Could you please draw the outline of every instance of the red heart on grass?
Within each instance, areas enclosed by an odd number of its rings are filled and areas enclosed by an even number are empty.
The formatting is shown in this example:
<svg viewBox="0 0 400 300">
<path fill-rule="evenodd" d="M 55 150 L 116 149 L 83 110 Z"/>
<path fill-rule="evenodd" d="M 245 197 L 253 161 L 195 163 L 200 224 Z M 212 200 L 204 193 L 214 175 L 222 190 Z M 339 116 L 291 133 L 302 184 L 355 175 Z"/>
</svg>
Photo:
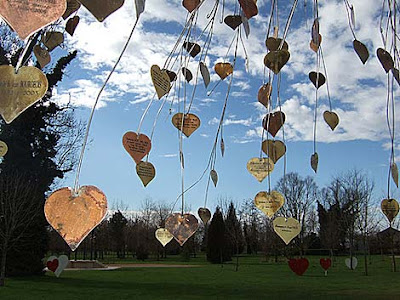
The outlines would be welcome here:
<svg viewBox="0 0 400 300">
<path fill-rule="evenodd" d="M 47 265 L 47 268 L 53 272 L 55 272 L 59 265 L 59 263 L 58 259 L 55 259 L 51 261 L 48 261 L 46 265 Z"/>
<path fill-rule="evenodd" d="M 322 268 L 326 271 L 331 267 L 331 259 L 329 258 L 323 259 L 325 258 L 321 258 L 320 260 L 320 264 Z"/>
<path fill-rule="evenodd" d="M 289 266 L 293 272 L 294 272 L 298 275 L 303 275 L 308 268 L 309 266 L 309 261 L 305 258 L 301 258 L 297 259 L 290 259 L 288 262 Z"/>
</svg>

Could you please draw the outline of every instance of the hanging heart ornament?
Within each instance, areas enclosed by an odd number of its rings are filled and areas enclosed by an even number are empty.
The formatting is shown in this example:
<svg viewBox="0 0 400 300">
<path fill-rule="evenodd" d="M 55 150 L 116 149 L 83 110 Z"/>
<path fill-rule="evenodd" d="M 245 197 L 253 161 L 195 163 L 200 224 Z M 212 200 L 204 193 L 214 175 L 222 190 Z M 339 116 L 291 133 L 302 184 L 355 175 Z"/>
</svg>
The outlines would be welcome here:
<svg viewBox="0 0 400 300">
<path fill-rule="evenodd" d="M 186 137 L 188 137 L 195 131 L 200 127 L 200 119 L 195 115 L 190 113 L 186 114 L 180 113 L 176 113 L 172 118 L 172 122 L 175 127 L 179 130 L 182 130 Z M 184 119 L 182 123 L 182 118 L 184 116 Z"/>
<path fill-rule="evenodd" d="M 8 147 L 6 143 L 0 140 L 0 157 L 4 157 L 8 151 Z"/>
<path fill-rule="evenodd" d="M 173 235 L 175 239 L 181 246 L 198 230 L 199 224 L 197 219 L 193 214 L 188 214 L 174 213 L 167 218 L 165 224 L 165 228 Z"/>
<path fill-rule="evenodd" d="M 225 17 L 224 22 L 227 25 L 234 30 L 242 24 L 242 16 L 238 15 L 229 15 Z"/>
<path fill-rule="evenodd" d="M 398 202 L 394 199 L 383 199 L 381 203 L 381 207 L 382 211 L 385 215 L 389 221 L 391 223 L 398 214 L 399 212 L 399 206 Z"/>
<path fill-rule="evenodd" d="M 158 65 L 153 65 L 151 68 L 151 76 L 154 87 L 155 87 L 158 98 L 160 99 L 170 91 L 171 85 L 171 80 L 169 75 L 166 70 L 161 70 Z M 176 78 L 176 73 L 175 76 Z"/>
<path fill-rule="evenodd" d="M 197 8 L 200 3 L 200 0 L 183 0 L 182 3 L 182 4 L 190 13 Z"/>
<path fill-rule="evenodd" d="M 211 218 L 211 213 L 209 209 L 204 207 L 204 208 L 202 207 L 198 209 L 198 214 L 200 218 L 204 224 L 207 224 L 208 222 Z"/>
<path fill-rule="evenodd" d="M 262 151 L 272 160 L 274 164 L 286 153 L 286 147 L 284 143 L 282 141 L 278 140 L 264 140 L 262 143 Z"/>
<path fill-rule="evenodd" d="M 163 228 L 160 228 L 155 231 L 155 236 L 156 238 L 162 245 L 164 248 L 171 240 L 172 242 L 173 236 L 167 229 Z"/>
<path fill-rule="evenodd" d="M 303 275 L 308 268 L 309 266 L 309 261 L 305 258 L 301 258 L 297 259 L 290 259 L 288 262 L 288 264 L 291 270 L 295 273 L 300 276 Z"/>
<path fill-rule="evenodd" d="M 216 73 L 218 74 L 221 79 L 222 80 L 226 78 L 228 76 L 233 73 L 233 66 L 229 63 L 217 63 L 214 68 Z"/>
<path fill-rule="evenodd" d="M 151 148 L 151 141 L 146 135 L 142 134 L 137 135 L 135 132 L 126 132 L 123 137 L 123 145 L 126 151 L 127 151 L 137 164 L 150 152 Z"/>
<path fill-rule="evenodd" d="M 40 46 L 39 45 L 35 45 L 33 48 L 33 51 L 38 62 L 41 68 L 43 68 L 51 61 L 51 57 L 48 51 Z"/>
<path fill-rule="evenodd" d="M 8 66 L 4 65 L 0 67 L 0 114 L 8 125 L 24 111 L 43 97 L 48 89 L 48 82 L 44 73 L 36 67 L 28 66 L 21 67 L 16 75 L 14 66 Z"/>
<path fill-rule="evenodd" d="M 338 115 L 334 112 L 330 111 L 326 111 L 323 113 L 323 117 L 326 123 L 328 124 L 332 131 L 334 130 L 339 123 L 339 119 Z"/>
<path fill-rule="evenodd" d="M 277 133 L 283 125 L 285 122 L 285 115 L 283 112 L 279 111 L 278 112 L 270 113 L 265 116 L 262 124 L 265 130 L 266 130 L 274 137 L 275 137 Z"/>
<path fill-rule="evenodd" d="M 283 195 L 277 191 L 272 191 L 269 193 L 265 191 L 263 191 L 258 193 L 255 197 L 254 202 L 257 208 L 259 209 L 270 218 L 283 206 L 285 201 Z"/>
<path fill-rule="evenodd" d="M 273 171 L 274 167 L 274 165 L 273 161 L 269 158 L 264 158 L 254 157 L 256 158 L 251 158 L 247 163 L 247 169 L 251 175 L 252 174 L 259 182 L 261 182 Z"/>
<path fill-rule="evenodd" d="M 75 251 L 79 245 L 85 238 L 105 217 L 107 210 L 107 199 L 103 192 L 94 186 L 82 186 L 75 195 L 71 188 L 65 187 L 57 190 L 50 195 L 47 199 L 44 208 L 45 216 L 48 222 L 63 238 L 72 250 Z"/>
<path fill-rule="evenodd" d="M 137 174 L 145 187 L 154 179 L 156 171 L 155 170 L 154 165 L 149 162 L 140 161 L 136 166 L 136 170 Z"/>
<path fill-rule="evenodd" d="M 56 277 L 59 277 L 60 275 L 63 271 L 68 265 L 69 261 L 68 256 L 64 255 L 62 255 L 58 257 L 54 256 L 50 256 L 47 260 L 47 261 L 46 265 L 48 269 L 54 273 Z"/>
<path fill-rule="evenodd" d="M 101 22 L 105 20 L 107 17 L 120 8 L 124 4 L 124 0 L 79 0 L 80 3 L 87 8 L 90 12 L 97 20 Z"/>
<path fill-rule="evenodd" d="M 291 218 L 278 217 L 274 219 L 273 224 L 274 230 L 283 241 L 288 245 L 292 239 L 293 239 L 301 232 L 301 228 L 300 224 L 297 219 Z"/>
<path fill-rule="evenodd" d="M 21 39 L 25 39 L 33 33 L 57 20 L 62 16 L 66 9 L 66 0 L 38 1 L 6 0 L 8 1 L 0 1 L 0 15 L 18 35 Z"/>
<path fill-rule="evenodd" d="M 267 54 L 264 59 L 264 63 L 266 67 L 267 67 L 271 70 L 276 74 L 278 74 L 282 68 L 288 61 L 290 57 L 290 54 L 288 50 L 282 49 L 283 50 L 272 51 Z"/>
<path fill-rule="evenodd" d="M 270 99 L 272 92 L 272 85 L 269 83 L 268 83 L 261 86 L 258 92 L 258 101 L 262 104 L 267 108 L 268 108 Z"/>
</svg>

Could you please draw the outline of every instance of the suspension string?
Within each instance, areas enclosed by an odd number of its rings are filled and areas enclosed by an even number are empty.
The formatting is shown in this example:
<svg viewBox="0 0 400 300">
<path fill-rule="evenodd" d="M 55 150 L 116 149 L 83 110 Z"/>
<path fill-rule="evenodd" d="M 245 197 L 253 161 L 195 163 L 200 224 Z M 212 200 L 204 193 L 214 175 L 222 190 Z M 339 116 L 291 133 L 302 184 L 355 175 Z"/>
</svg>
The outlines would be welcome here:
<svg viewBox="0 0 400 300">
<path fill-rule="evenodd" d="M 278 49 L 281 50 L 283 46 L 286 39 L 286 37 L 288 33 L 295 10 L 297 6 L 298 0 L 294 0 L 293 6 L 292 7 L 288 18 L 285 27 L 284 32 L 281 43 L 280 44 Z"/>
<path fill-rule="evenodd" d="M 332 105 L 330 96 L 330 92 L 328 82 L 329 82 L 328 78 L 328 74 L 327 70 L 323 53 L 322 46 L 323 45 L 320 45 L 320 49 L 321 57 L 323 65 L 324 73 L 325 73 L 326 83 L 327 93 L 328 101 L 330 109 L 331 113 L 332 111 Z"/>
</svg>

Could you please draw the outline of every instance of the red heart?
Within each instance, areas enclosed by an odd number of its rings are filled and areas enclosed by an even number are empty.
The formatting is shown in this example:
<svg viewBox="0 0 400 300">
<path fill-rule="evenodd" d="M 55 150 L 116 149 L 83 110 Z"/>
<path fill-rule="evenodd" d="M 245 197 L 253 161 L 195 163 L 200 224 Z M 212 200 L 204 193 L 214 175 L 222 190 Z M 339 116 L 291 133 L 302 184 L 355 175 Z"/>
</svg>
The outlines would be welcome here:
<svg viewBox="0 0 400 300">
<path fill-rule="evenodd" d="M 59 263 L 58 259 L 55 259 L 51 261 L 47 261 L 47 268 L 53 272 L 55 272 L 59 265 Z"/>
<path fill-rule="evenodd" d="M 325 258 L 321 258 L 320 260 L 320 264 L 322 268 L 326 271 L 331 267 L 331 259 L 329 258 L 323 259 Z"/>
<path fill-rule="evenodd" d="M 289 266 L 293 272 L 294 272 L 298 275 L 303 275 L 306 270 L 308 269 L 309 265 L 309 261 L 305 258 L 300 258 L 298 259 L 290 259 L 288 262 Z"/>
</svg>

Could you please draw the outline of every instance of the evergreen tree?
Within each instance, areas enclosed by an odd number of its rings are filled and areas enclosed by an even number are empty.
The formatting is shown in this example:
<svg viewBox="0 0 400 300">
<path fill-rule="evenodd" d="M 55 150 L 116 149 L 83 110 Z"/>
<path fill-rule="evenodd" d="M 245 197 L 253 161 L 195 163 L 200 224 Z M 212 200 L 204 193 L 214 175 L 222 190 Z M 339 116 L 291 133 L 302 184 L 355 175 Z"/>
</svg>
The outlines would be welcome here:
<svg viewBox="0 0 400 300">
<path fill-rule="evenodd" d="M 119 210 L 113 214 L 109 221 L 110 233 L 111 234 L 114 246 L 114 250 L 117 252 L 117 257 L 120 258 L 125 258 L 125 232 L 127 225 L 128 221 L 122 213 Z"/>
<path fill-rule="evenodd" d="M 219 207 L 217 207 L 210 224 L 208 228 L 207 251 L 207 260 L 213 263 L 222 263 L 226 261 L 231 261 L 231 253 L 229 245 L 229 241 L 224 222 L 222 213 Z"/>
<path fill-rule="evenodd" d="M 233 202 L 230 202 L 227 215 L 225 220 L 225 224 L 228 235 L 229 242 L 229 246 L 231 250 L 232 253 L 237 255 L 238 254 L 242 253 L 244 249 L 244 240 L 242 228 L 240 223 L 238 219 L 237 218 L 236 211 Z"/>
</svg>

